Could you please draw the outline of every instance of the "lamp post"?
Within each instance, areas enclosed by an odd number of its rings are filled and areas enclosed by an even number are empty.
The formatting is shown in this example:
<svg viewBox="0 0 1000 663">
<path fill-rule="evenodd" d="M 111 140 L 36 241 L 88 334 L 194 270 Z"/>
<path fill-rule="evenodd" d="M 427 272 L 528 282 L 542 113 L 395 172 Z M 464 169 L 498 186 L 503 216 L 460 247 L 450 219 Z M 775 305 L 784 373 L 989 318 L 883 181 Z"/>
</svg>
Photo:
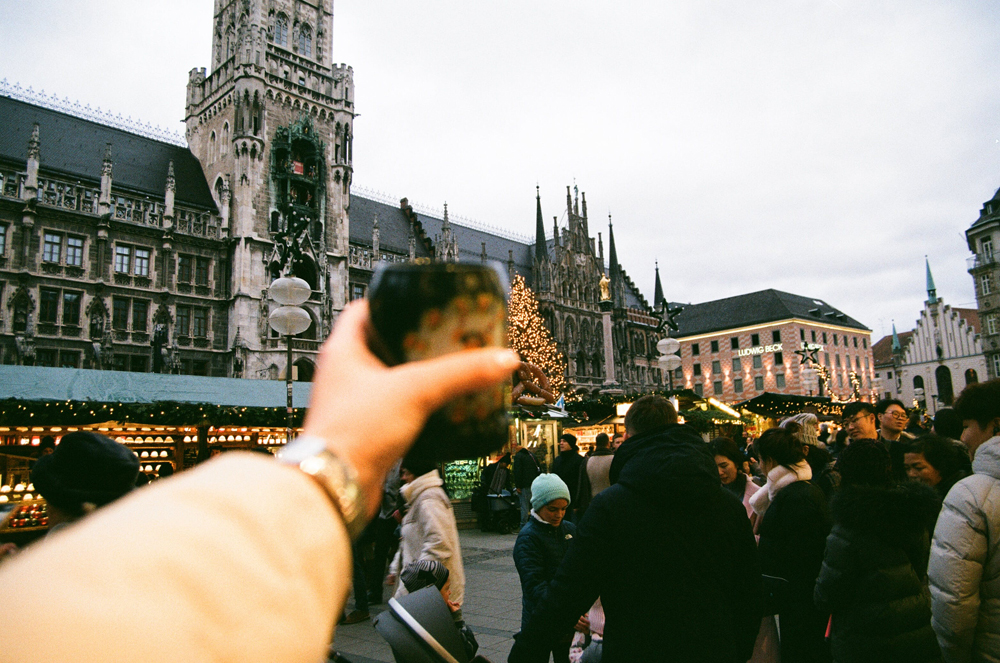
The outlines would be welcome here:
<svg viewBox="0 0 1000 663">
<path fill-rule="evenodd" d="M 307 330 L 313 321 L 306 310 L 299 305 L 305 302 L 311 294 L 311 288 L 305 280 L 295 277 L 282 277 L 274 281 L 269 288 L 269 296 L 280 306 L 269 314 L 268 323 L 280 335 L 285 337 L 287 346 L 286 376 L 287 398 L 287 422 L 286 443 L 291 441 L 293 424 L 293 406 L 292 397 L 293 391 L 292 368 L 292 337 Z"/>
<path fill-rule="evenodd" d="M 657 361 L 660 368 L 667 373 L 668 377 L 669 388 L 671 392 L 674 390 L 673 381 L 673 374 L 675 370 L 681 366 L 682 362 L 681 358 L 675 354 L 678 350 L 680 346 L 679 341 L 668 336 L 661 339 L 657 342 L 656 347 L 661 354 Z"/>
</svg>

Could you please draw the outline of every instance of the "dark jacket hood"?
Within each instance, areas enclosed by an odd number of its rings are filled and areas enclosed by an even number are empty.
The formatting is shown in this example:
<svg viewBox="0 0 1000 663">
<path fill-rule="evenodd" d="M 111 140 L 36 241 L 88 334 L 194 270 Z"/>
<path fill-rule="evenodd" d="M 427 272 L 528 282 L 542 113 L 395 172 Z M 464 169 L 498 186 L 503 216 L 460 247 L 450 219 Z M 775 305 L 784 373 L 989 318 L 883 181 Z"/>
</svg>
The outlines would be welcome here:
<svg viewBox="0 0 1000 663">
<path fill-rule="evenodd" d="M 708 446 L 694 429 L 687 425 L 677 424 L 631 437 L 620 446 L 611 465 L 609 476 L 612 485 L 617 483 L 652 497 L 703 487 L 719 487 L 721 484 L 717 468 Z"/>
<path fill-rule="evenodd" d="M 908 481 L 892 487 L 844 486 L 832 499 L 831 508 L 834 522 L 850 529 L 881 538 L 896 538 L 901 534 L 917 532 L 932 525 L 940 508 L 940 500 L 933 488 L 915 481 Z"/>
</svg>

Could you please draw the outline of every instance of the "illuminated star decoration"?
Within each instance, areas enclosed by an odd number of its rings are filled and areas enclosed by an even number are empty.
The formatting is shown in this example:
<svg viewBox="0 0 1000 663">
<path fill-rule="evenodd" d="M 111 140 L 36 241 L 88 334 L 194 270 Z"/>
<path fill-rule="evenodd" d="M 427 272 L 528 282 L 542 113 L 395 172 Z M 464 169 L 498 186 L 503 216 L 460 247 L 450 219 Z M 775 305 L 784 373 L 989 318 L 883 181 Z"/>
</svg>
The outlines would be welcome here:
<svg viewBox="0 0 1000 663">
<path fill-rule="evenodd" d="M 819 364 L 817 355 L 818 353 L 818 348 L 810 348 L 804 344 L 800 350 L 793 351 L 800 356 L 800 363 L 807 365 L 812 364 Z"/>
</svg>

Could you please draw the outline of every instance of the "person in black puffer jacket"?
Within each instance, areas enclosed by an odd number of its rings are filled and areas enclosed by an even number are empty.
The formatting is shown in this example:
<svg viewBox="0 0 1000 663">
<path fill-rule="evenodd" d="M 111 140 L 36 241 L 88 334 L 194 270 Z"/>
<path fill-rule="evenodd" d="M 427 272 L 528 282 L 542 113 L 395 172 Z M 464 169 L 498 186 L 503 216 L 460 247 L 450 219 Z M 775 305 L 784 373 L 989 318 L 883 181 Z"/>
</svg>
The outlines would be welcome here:
<svg viewBox="0 0 1000 663">
<path fill-rule="evenodd" d="M 596 495 L 578 526 L 576 534 L 544 597 L 516 638 L 508 663 L 544 663 L 554 639 L 571 628 L 600 595 L 606 618 L 601 663 L 650 663 L 680 661 L 687 663 L 744 663 L 750 658 L 760 626 L 763 600 L 760 573 L 752 528 L 743 505 L 722 488 L 714 458 L 698 432 L 689 426 L 676 424 L 677 415 L 669 401 L 659 395 L 636 399 L 625 418 L 627 437 L 615 455 L 610 472 L 611 486 Z"/>
<path fill-rule="evenodd" d="M 814 597 L 820 611 L 832 613 L 831 644 L 833 659 L 836 663 L 921 663 L 942 660 L 931 622 L 931 602 L 926 583 L 930 541 L 930 527 L 939 508 L 939 501 L 933 489 L 919 482 L 894 483 L 889 453 L 884 446 L 872 441 L 858 441 L 846 448 L 838 460 L 844 486 L 831 502 L 834 525 L 828 539 L 822 568 L 816 583 Z"/>
</svg>

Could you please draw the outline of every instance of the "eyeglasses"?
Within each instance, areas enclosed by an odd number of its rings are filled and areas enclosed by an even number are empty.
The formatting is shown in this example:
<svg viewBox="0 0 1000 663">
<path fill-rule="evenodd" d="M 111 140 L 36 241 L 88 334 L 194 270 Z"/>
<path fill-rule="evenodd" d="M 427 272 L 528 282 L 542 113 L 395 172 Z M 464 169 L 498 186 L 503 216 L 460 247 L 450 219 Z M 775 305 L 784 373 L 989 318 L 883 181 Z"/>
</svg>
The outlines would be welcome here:
<svg viewBox="0 0 1000 663">
<path fill-rule="evenodd" d="M 884 413 L 896 419 L 903 420 L 908 419 L 908 414 L 904 411 L 894 411 Z"/>
<path fill-rule="evenodd" d="M 849 419 L 843 421 L 843 427 L 847 428 L 851 426 L 872 415 L 869 413 L 861 413 L 856 416 Z"/>
</svg>

